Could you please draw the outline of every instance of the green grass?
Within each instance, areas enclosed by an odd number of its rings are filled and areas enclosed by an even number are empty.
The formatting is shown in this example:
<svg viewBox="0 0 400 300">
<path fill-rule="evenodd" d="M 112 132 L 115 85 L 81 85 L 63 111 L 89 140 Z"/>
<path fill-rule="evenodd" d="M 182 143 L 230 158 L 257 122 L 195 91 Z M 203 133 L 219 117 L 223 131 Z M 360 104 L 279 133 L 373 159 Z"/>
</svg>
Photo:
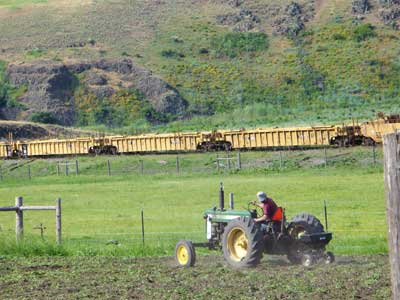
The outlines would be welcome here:
<svg viewBox="0 0 400 300">
<path fill-rule="evenodd" d="M 5 7 L 11 9 L 18 9 L 24 6 L 29 5 L 42 3 L 46 3 L 49 1 L 45 0 L 28 0 L 30 1 L 24 0 L 0 0 L 0 7 Z"/>
<path fill-rule="evenodd" d="M 295 153 L 286 162 L 285 169 L 261 167 L 246 169 L 239 172 L 225 172 L 218 174 L 212 164 L 212 154 L 194 154 L 182 157 L 182 174 L 178 175 L 174 172 L 174 156 L 144 156 L 147 174 L 139 175 L 138 169 L 129 169 L 139 161 L 135 155 L 112 160 L 112 166 L 126 167 L 129 171 L 123 173 L 117 172 L 109 177 L 106 170 L 106 158 L 82 158 L 82 174 L 75 176 L 71 166 L 70 177 L 55 176 L 55 161 L 37 161 L 31 170 L 42 170 L 45 164 L 52 166 L 52 175 L 35 176 L 29 181 L 26 177 L 12 178 L 6 177 L 0 184 L 0 206 L 12 205 L 16 196 L 23 196 L 26 205 L 52 205 L 57 197 L 62 198 L 64 244 L 60 251 L 55 251 L 52 245 L 54 238 L 54 212 L 25 212 L 25 234 L 29 239 L 38 240 L 39 232 L 33 228 L 42 223 L 46 226 L 45 235 L 46 243 L 30 243 L 14 251 L 12 245 L 15 217 L 13 213 L 2 213 L 0 221 L 0 254 L 30 255 L 45 252 L 48 246 L 50 254 L 61 255 L 114 255 L 118 256 L 133 255 L 171 255 L 176 241 L 184 238 L 202 242 L 205 238 L 202 214 L 205 209 L 217 205 L 219 182 L 224 181 L 226 193 L 231 192 L 235 194 L 235 207 L 242 210 L 258 190 L 264 190 L 281 205 L 286 208 L 288 219 L 301 212 L 310 212 L 323 220 L 323 200 L 327 200 L 329 215 L 329 229 L 335 234 L 329 248 L 337 254 L 360 254 L 383 253 L 387 252 L 385 208 L 382 168 L 365 165 L 366 152 L 356 150 L 355 156 L 358 160 L 342 158 L 335 164 L 298 167 L 295 162 L 299 154 Z M 244 153 L 244 165 L 255 161 L 261 164 L 260 159 L 272 154 L 277 164 L 277 153 Z M 144 209 L 146 246 L 144 252 L 141 244 L 141 226 L 140 213 Z M 205 164 L 204 169 L 193 169 L 198 164 Z M 117 246 L 109 241 L 119 241 Z M 159 172 L 152 173 L 157 167 Z"/>
</svg>

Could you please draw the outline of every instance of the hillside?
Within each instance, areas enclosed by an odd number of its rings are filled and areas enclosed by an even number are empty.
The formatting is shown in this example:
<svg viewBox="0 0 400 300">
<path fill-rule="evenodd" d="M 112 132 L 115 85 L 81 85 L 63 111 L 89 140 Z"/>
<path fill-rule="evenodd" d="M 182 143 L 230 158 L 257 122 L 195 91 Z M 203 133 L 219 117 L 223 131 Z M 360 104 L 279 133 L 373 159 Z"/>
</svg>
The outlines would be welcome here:
<svg viewBox="0 0 400 300">
<path fill-rule="evenodd" d="M 311 124 L 341 122 L 352 118 L 371 119 L 378 111 L 399 112 L 399 95 L 400 63 L 398 59 L 400 3 L 396 0 L 357 0 L 351 1 L 307 0 L 285 1 L 239 0 L 165 1 L 161 0 L 100 2 L 94 1 L 51 1 L 0 1 L 0 59 L 4 62 L 0 66 L 0 103 L 2 118 L 54 122 L 66 125 L 121 127 L 148 130 L 161 127 L 165 130 L 196 129 L 219 127 L 247 127 L 306 123 Z M 124 79 L 113 71 L 95 68 L 94 75 L 73 71 L 68 85 L 61 88 L 62 102 L 58 90 L 41 95 L 31 96 L 31 82 L 10 76 L 16 67 L 27 66 L 34 69 L 39 65 L 57 65 L 62 68 L 78 64 L 93 64 L 97 67 L 99 61 L 115 61 L 128 60 L 134 67 L 130 77 Z M 100 97 L 90 89 L 94 87 L 87 81 L 102 82 L 105 76 L 107 82 L 112 82 L 112 91 Z M 142 72 L 147 72 L 146 79 L 135 81 Z M 156 85 L 149 83 L 149 77 L 158 79 Z M 52 79 L 47 77 L 44 86 Z"/>
</svg>

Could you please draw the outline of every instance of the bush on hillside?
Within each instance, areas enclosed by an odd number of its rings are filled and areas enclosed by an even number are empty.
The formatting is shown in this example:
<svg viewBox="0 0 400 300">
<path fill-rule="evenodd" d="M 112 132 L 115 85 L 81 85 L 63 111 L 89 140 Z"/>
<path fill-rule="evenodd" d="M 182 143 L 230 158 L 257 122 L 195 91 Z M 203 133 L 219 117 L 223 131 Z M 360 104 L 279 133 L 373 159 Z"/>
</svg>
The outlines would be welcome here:
<svg viewBox="0 0 400 300">
<path fill-rule="evenodd" d="M 376 36 L 376 34 L 374 26 L 368 23 L 369 24 L 363 24 L 357 25 L 353 31 L 353 39 L 358 42 L 364 41 L 368 39 Z"/>
<path fill-rule="evenodd" d="M 266 34 L 261 32 L 234 32 L 230 33 L 227 33 L 222 36 L 217 36 L 213 38 L 212 43 L 213 48 L 217 57 L 225 57 L 234 58 L 244 53 L 249 53 L 253 52 L 262 51 L 268 48 L 268 38 Z"/>
<path fill-rule="evenodd" d="M 32 122 L 38 123 L 51 124 L 57 124 L 57 120 L 54 115 L 50 112 L 36 112 L 31 115 L 29 120 Z"/>
</svg>

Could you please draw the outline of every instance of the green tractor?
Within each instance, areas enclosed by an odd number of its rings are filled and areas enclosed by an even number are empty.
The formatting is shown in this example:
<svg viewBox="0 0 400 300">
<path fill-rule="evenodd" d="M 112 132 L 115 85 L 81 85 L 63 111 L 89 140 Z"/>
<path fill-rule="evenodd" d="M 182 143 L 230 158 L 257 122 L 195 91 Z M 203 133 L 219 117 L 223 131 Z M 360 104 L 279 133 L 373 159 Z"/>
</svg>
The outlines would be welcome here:
<svg viewBox="0 0 400 300">
<path fill-rule="evenodd" d="M 207 247 L 211 249 L 222 249 L 224 257 L 228 264 L 237 268 L 256 266 L 261 260 L 263 253 L 278 255 L 286 255 L 290 262 L 308 267 L 319 261 L 329 264 L 333 263 L 335 259 L 333 253 L 324 251 L 332 238 L 332 233 L 324 231 L 324 227 L 315 216 L 305 213 L 296 215 L 291 222 L 286 222 L 284 211 L 281 207 L 276 212 L 272 222 L 267 222 L 266 226 L 261 227 L 259 223 L 254 223 L 253 218 L 262 216 L 262 211 L 249 203 L 247 210 L 235 210 L 232 198 L 228 209 L 224 209 L 224 189 L 221 183 L 219 208 L 215 207 L 204 211 L 204 217 L 206 225 L 207 242 L 201 243 L 194 243 L 183 239 L 177 243 L 175 250 L 175 259 L 179 266 L 187 267 L 194 266 L 196 258 L 195 247 Z M 325 223 L 327 229 L 327 215 L 325 206 Z"/>
</svg>

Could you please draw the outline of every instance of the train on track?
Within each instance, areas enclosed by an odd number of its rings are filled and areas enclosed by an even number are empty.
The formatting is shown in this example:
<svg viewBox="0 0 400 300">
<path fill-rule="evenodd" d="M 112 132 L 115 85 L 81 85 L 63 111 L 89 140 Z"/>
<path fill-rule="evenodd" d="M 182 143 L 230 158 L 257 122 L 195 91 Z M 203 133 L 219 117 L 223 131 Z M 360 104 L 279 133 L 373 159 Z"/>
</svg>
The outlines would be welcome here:
<svg viewBox="0 0 400 300">
<path fill-rule="evenodd" d="M 108 136 L 80 138 L 15 141 L 11 140 L 0 143 L 0 157 L 4 159 L 8 158 L 29 157 L 43 157 L 94 154 L 98 155 L 103 154 L 158 153 L 204 151 L 263 149 L 307 147 L 332 146 L 372 145 L 382 142 L 382 135 L 400 130 L 400 115 L 386 115 L 379 113 L 378 119 L 360 124 L 355 122 L 345 125 L 318 126 L 283 128 L 263 128 L 247 130 L 243 129 L 237 130 L 218 130 L 206 132 L 193 132 L 158 134 L 148 134 L 128 136 Z"/>
</svg>

